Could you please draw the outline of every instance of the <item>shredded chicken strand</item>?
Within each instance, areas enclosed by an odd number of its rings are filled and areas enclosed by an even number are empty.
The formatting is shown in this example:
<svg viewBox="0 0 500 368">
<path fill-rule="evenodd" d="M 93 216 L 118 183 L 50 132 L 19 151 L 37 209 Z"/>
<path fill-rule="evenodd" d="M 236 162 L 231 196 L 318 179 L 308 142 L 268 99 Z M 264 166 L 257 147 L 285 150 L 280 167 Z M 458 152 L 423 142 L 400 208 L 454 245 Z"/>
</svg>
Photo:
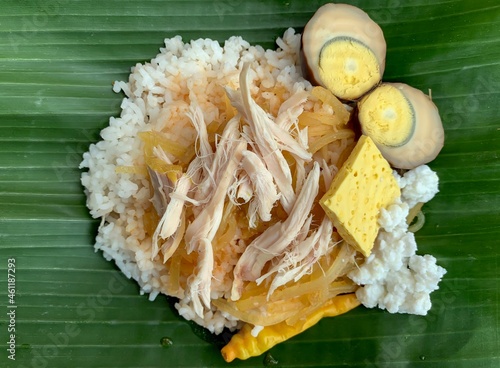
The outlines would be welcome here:
<svg viewBox="0 0 500 368">
<path fill-rule="evenodd" d="M 274 183 L 272 174 L 267 169 L 259 156 L 251 151 L 247 150 L 243 152 L 242 167 L 243 169 L 248 175 L 252 184 L 255 195 L 250 206 L 255 207 L 255 211 L 261 220 L 266 222 L 271 220 L 271 211 L 276 201 L 279 201 L 280 196 Z M 254 213 L 249 213 L 249 225 L 252 229 L 256 227 L 256 219 Z"/>
<path fill-rule="evenodd" d="M 204 119 L 203 112 L 200 107 L 196 104 L 190 104 L 189 110 L 186 114 L 191 121 L 197 132 L 197 141 L 199 146 L 197 152 L 197 157 L 199 157 L 203 160 L 205 169 L 208 170 L 211 165 L 213 153 L 209 140 L 206 123 Z"/>
<path fill-rule="evenodd" d="M 214 261 L 213 257 L 212 242 L 221 222 L 224 204 L 228 188 L 234 178 L 233 174 L 242 159 L 242 151 L 246 149 L 247 144 L 244 140 L 229 141 L 221 140 L 220 144 L 227 144 L 233 148 L 227 148 L 228 155 L 226 163 L 218 181 L 215 192 L 207 204 L 194 220 L 187 228 L 185 233 L 186 249 L 188 254 L 195 250 L 204 255 L 198 259 L 198 269 L 191 281 L 190 287 L 193 304 L 198 315 L 203 319 L 203 308 L 200 309 L 200 299 L 209 310 L 210 306 L 210 301 L 211 281 Z"/>
<path fill-rule="evenodd" d="M 165 221 L 161 227 L 160 234 L 159 234 L 161 238 L 165 239 L 169 237 L 174 234 L 178 227 L 180 222 L 182 210 L 183 210 L 185 202 L 184 198 L 189 191 L 191 187 L 192 182 L 190 178 L 187 174 L 184 174 L 178 181 L 173 192 L 170 195 L 170 202 L 168 205 L 163 218 L 169 219 L 169 221 Z"/>
<path fill-rule="evenodd" d="M 332 165 L 332 167 L 330 167 L 324 158 L 320 161 L 320 162 L 322 169 L 322 175 L 324 183 L 326 189 L 330 188 L 333 178 L 336 173 L 336 167 Z"/>
<path fill-rule="evenodd" d="M 279 109 L 278 114 L 275 120 L 276 124 L 281 128 L 287 131 L 294 125 L 298 123 L 298 118 L 304 110 L 304 105 L 308 98 L 310 93 L 306 91 L 298 91 L 293 94 L 288 99 L 283 102 Z"/>
<path fill-rule="evenodd" d="M 163 255 L 163 263 L 165 263 L 171 258 L 178 248 L 182 241 L 184 237 L 185 229 L 185 211 L 182 211 L 181 217 L 179 226 L 173 235 L 173 236 L 169 237 L 161 247 L 161 251 Z"/>
<path fill-rule="evenodd" d="M 239 123 L 240 117 L 236 116 L 228 121 L 225 127 L 221 136 L 216 142 L 216 150 L 215 154 L 210 171 L 214 174 L 211 177 L 215 179 L 214 185 L 219 179 L 219 177 L 224 169 L 224 165 L 228 160 L 232 149 L 234 149 L 233 143 L 240 139 Z"/>
<path fill-rule="evenodd" d="M 314 216 L 311 214 L 306 220 L 303 225 L 294 241 L 294 242 L 298 242 L 302 241 L 306 239 L 310 231 Z"/>
<path fill-rule="evenodd" d="M 299 157 L 295 156 L 295 168 L 294 166 L 295 174 L 295 192 L 298 193 L 301 189 L 306 177 L 306 164 L 310 160 L 305 160 Z M 301 130 L 297 136 L 298 141 L 305 147 L 307 147 L 308 137 L 308 129 L 307 127 Z"/>
<path fill-rule="evenodd" d="M 312 159 L 312 154 L 308 150 L 308 145 L 307 141 L 301 140 L 297 140 L 291 136 L 289 132 L 280 127 L 271 120 L 269 123 L 269 128 L 275 139 L 280 150 L 289 152 L 296 157 L 308 162 Z"/>
<path fill-rule="evenodd" d="M 216 149 L 211 161 L 210 167 L 204 169 L 204 175 L 195 193 L 195 199 L 199 201 L 202 205 L 208 202 L 215 191 L 219 177 L 224 169 L 224 165 L 227 161 L 230 154 L 231 144 L 227 144 L 238 139 L 240 134 L 238 127 L 239 127 L 239 116 L 236 116 L 229 121 L 228 121 L 219 140 L 216 140 Z M 200 208 L 194 211 L 196 215 L 202 208 Z"/>
<path fill-rule="evenodd" d="M 162 160 L 166 163 L 170 165 L 174 164 L 173 163 L 172 161 L 165 152 L 161 146 L 157 146 L 153 147 L 153 154 L 157 157 Z"/>
<path fill-rule="evenodd" d="M 212 245 L 210 239 L 200 239 L 198 242 L 198 266 L 194 273 L 188 281 L 189 291 L 195 313 L 200 317 L 203 318 L 204 305 L 209 309 L 211 302 L 210 297 L 211 281 L 214 265 L 214 257 Z"/>
<path fill-rule="evenodd" d="M 172 193 L 177 193 L 179 196 L 174 196 L 170 195 L 170 200 L 163 215 L 160 220 L 152 238 L 152 255 L 151 253 L 152 260 L 158 254 L 159 250 L 158 244 L 159 238 L 167 239 L 173 235 L 177 230 L 181 221 L 183 211 L 185 202 L 183 198 L 188 192 L 190 190 L 192 182 L 189 176 L 183 173 L 183 176 L 178 180 Z M 168 251 L 171 256 L 176 249 L 176 248 Z M 173 245 L 177 243 L 176 242 L 169 243 Z M 169 258 L 167 256 L 165 260 Z"/>
<path fill-rule="evenodd" d="M 245 175 L 241 180 L 237 190 L 236 199 L 237 197 L 239 203 L 248 203 L 253 196 L 254 194 L 251 181 L 249 176 Z"/>
<path fill-rule="evenodd" d="M 201 203 L 205 203 L 209 200 L 209 195 L 212 191 L 215 180 L 212 176 L 211 168 L 214 160 L 214 153 L 210 144 L 207 130 L 207 126 L 203 116 L 203 112 L 198 104 L 191 104 L 189 110 L 186 114 L 191 121 L 197 133 L 197 138 L 198 146 L 196 153 L 199 168 L 202 170 L 203 181 L 197 185 L 197 190 L 195 193 L 195 200 Z"/>
<path fill-rule="evenodd" d="M 229 199 L 234 205 L 238 205 L 243 203 L 247 203 L 251 198 L 253 194 L 250 192 L 247 201 L 239 201 L 244 197 L 240 198 L 238 197 L 238 193 L 242 185 L 249 180 L 248 176 L 242 171 L 240 167 L 234 172 L 235 179 L 232 183 L 228 189 L 227 194 Z M 244 192 L 240 193 L 246 198 L 247 196 Z"/>
<path fill-rule="evenodd" d="M 159 216 L 163 216 L 167 207 L 169 200 L 169 195 L 172 190 L 174 185 L 168 178 L 168 177 L 159 173 L 147 166 L 147 170 L 150 178 L 151 185 L 153 189 L 153 195 L 150 200 L 155 210 Z"/>
</svg>

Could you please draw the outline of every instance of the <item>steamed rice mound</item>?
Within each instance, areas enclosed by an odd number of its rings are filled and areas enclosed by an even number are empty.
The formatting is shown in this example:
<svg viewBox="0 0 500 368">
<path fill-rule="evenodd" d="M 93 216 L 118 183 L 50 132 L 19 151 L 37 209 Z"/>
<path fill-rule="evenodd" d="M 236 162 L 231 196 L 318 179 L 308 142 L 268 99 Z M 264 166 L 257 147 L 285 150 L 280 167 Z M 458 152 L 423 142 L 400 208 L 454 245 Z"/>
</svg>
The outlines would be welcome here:
<svg viewBox="0 0 500 368">
<path fill-rule="evenodd" d="M 165 46 L 156 57 L 149 62 L 133 66 L 128 82 L 115 82 L 113 89 L 117 93 L 121 91 L 127 96 L 122 100 L 120 117 L 109 119 L 109 126 L 101 131 L 102 140 L 90 146 L 80 166 L 89 170 L 81 175 L 87 198 L 87 204 L 93 217 L 102 219 L 96 239 L 95 249 L 102 251 L 106 260 L 113 260 L 126 276 L 137 281 L 142 293 L 149 293 L 149 299 L 154 300 L 159 293 L 170 294 L 168 288 L 168 271 L 160 256 L 152 257 L 151 237 L 145 231 L 143 217 L 151 206 L 150 199 L 152 195 L 148 179 L 144 176 L 117 172 L 116 168 L 144 165 L 141 140 L 136 137 L 145 130 L 162 131 L 172 140 L 187 147 L 195 145 L 197 135 L 192 123 L 186 115 L 191 104 L 195 103 L 202 109 L 205 122 L 225 121 L 226 97 L 224 87 L 238 89 L 240 69 L 248 61 L 252 70 L 253 88 L 252 95 L 258 104 L 264 106 L 276 116 L 281 103 L 297 91 L 308 90 L 312 87 L 302 76 L 298 65 L 299 59 L 300 37 L 290 28 L 277 43 L 279 48 L 275 50 L 265 50 L 259 46 L 252 46 L 240 37 L 231 37 L 222 46 L 216 41 L 202 38 L 185 44 L 180 36 L 165 40 Z M 239 327 L 238 319 L 216 309 L 206 310 L 203 319 L 195 314 L 188 293 L 181 293 L 176 308 L 185 319 L 192 320 L 216 333 L 220 333 L 224 327 L 234 329 Z M 231 289 L 233 267 L 246 245 L 233 240 L 228 246 L 229 257 L 224 260 L 225 264 L 215 270 L 212 282 L 212 298 L 224 295 Z M 277 90 L 282 91 L 281 95 L 273 93 Z"/>
</svg>

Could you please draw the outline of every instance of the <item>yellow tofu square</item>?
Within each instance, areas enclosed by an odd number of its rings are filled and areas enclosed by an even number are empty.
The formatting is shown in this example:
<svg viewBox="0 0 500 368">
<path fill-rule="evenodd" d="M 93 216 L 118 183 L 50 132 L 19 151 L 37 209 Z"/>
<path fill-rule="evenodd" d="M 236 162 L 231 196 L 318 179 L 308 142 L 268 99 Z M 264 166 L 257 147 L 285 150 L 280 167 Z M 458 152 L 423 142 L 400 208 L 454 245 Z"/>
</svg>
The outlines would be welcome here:
<svg viewBox="0 0 500 368">
<path fill-rule="evenodd" d="M 354 247 L 367 257 L 370 253 L 379 230 L 378 219 L 381 208 L 386 207 L 391 204 L 401 195 L 400 190 L 389 164 L 383 157 L 371 138 L 363 135 L 357 143 L 353 151 L 335 176 L 329 189 L 321 199 L 320 204 L 333 223 L 341 237 L 349 244 Z"/>
</svg>

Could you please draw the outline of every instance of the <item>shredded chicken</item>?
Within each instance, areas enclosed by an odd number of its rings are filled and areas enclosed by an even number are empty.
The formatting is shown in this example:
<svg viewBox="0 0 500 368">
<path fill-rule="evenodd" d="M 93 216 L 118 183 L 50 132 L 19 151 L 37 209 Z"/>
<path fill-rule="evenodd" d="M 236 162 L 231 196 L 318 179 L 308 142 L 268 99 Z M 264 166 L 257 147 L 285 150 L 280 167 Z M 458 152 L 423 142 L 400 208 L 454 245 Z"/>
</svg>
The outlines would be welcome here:
<svg viewBox="0 0 500 368">
<path fill-rule="evenodd" d="M 294 168 L 295 172 L 295 191 L 299 193 L 301 189 L 306 177 L 306 163 L 309 161 L 299 157 L 295 157 L 295 164 Z M 308 128 L 307 127 L 301 130 L 297 136 L 298 141 L 304 146 L 307 146 L 308 138 L 308 131 L 307 133 Z"/>
<path fill-rule="evenodd" d="M 335 175 L 338 170 L 335 166 L 329 166 L 324 158 L 321 161 L 322 172 L 325 188 L 329 188 L 333 180 L 334 175 Z"/>
<path fill-rule="evenodd" d="M 293 155 L 305 161 L 310 161 L 312 158 L 312 154 L 308 151 L 308 147 L 307 140 L 297 140 L 290 135 L 290 133 L 277 125 L 269 119 L 270 120 L 269 125 L 270 131 L 277 143 L 279 148 L 283 151 L 288 151 Z"/>
<path fill-rule="evenodd" d="M 210 287 L 213 268 L 214 258 L 212 245 L 210 240 L 206 238 L 202 238 L 197 242 L 198 260 L 198 264 L 196 273 L 192 275 L 188 281 L 191 299 L 193 303 L 194 311 L 199 317 L 203 318 L 204 305 L 208 308 L 210 308 Z"/>
<path fill-rule="evenodd" d="M 176 233 L 182 218 L 182 212 L 183 214 L 185 200 L 183 198 L 188 192 L 190 190 L 192 182 L 189 176 L 185 174 L 177 181 L 174 190 L 170 196 L 170 200 L 163 215 L 160 220 L 152 238 L 152 244 L 153 248 L 152 253 L 152 259 L 158 254 L 158 244 L 159 238 L 167 239 Z M 169 246 L 166 245 L 162 248 L 164 252 L 164 262 L 166 262 L 175 251 L 180 242 L 172 241 L 167 243 Z M 172 196 L 177 193 L 180 196 Z"/>
<path fill-rule="evenodd" d="M 179 229 L 183 216 L 185 203 L 190 200 L 188 194 L 192 187 L 193 181 L 197 174 L 200 164 L 199 160 L 194 159 L 189 165 L 186 172 L 178 177 L 175 184 L 171 182 L 167 175 L 163 175 L 153 170 L 148 167 L 154 192 L 152 199 L 153 204 L 158 203 L 162 204 L 161 212 L 155 207 L 160 218 L 159 222 L 152 237 L 152 253 L 151 258 L 155 258 L 161 248 L 164 257 L 163 260 L 164 264 L 173 254 L 177 249 L 184 234 L 184 227 L 181 232 Z M 160 238 L 166 241 L 159 247 Z"/>
<path fill-rule="evenodd" d="M 174 164 L 173 163 L 172 160 L 168 157 L 167 153 L 159 146 L 155 146 L 157 147 L 153 147 L 153 154 L 157 157 L 162 160 L 166 163 L 170 165 Z"/>
<path fill-rule="evenodd" d="M 159 216 L 163 216 L 167 207 L 169 200 L 168 196 L 172 189 L 174 185 L 168 178 L 168 177 L 157 172 L 149 167 L 147 167 L 148 172 L 153 191 L 153 195 L 150 200 Z"/>
<path fill-rule="evenodd" d="M 287 213 L 289 213 L 295 201 L 295 194 L 292 187 L 292 175 L 288 164 L 275 138 L 276 131 L 272 131 L 276 125 L 262 108 L 251 98 L 248 78 L 249 64 L 245 63 L 240 74 L 240 90 L 236 91 L 225 89 L 232 103 L 249 124 L 250 129 L 246 132 L 256 144 L 259 153 L 266 165 L 268 170 L 273 176 L 277 186 L 281 193 L 280 202 Z M 283 138 L 281 141 L 285 140 L 289 143 L 287 138 Z M 288 135 L 287 131 L 280 130 Z"/>
<path fill-rule="evenodd" d="M 228 197 L 231 202 L 235 205 L 245 204 L 249 202 L 253 196 L 253 192 L 252 185 L 250 179 L 246 173 L 240 168 L 235 174 L 236 179 L 230 186 L 228 190 Z"/>
<path fill-rule="evenodd" d="M 214 159 L 214 153 L 210 144 L 207 131 L 207 126 L 205 122 L 201 108 L 197 105 L 191 105 L 188 113 L 186 114 L 190 119 L 197 132 L 197 136 L 198 148 L 196 160 L 197 160 L 197 165 L 203 172 L 202 176 L 204 180 L 198 184 L 194 199 L 200 204 L 207 203 L 210 194 L 213 190 L 215 181 L 212 177 L 212 173 L 211 169 Z"/>
<path fill-rule="evenodd" d="M 248 175 L 245 175 L 242 179 L 238 187 L 236 198 L 243 203 L 248 203 L 253 196 L 253 191 L 252 184 Z"/>
<path fill-rule="evenodd" d="M 248 144 L 242 140 L 227 141 L 221 139 L 220 146 L 225 145 L 220 150 L 226 152 L 226 162 L 221 167 L 220 174 L 216 186 L 215 192 L 207 204 L 190 225 L 186 228 L 185 237 L 188 254 L 196 250 L 198 251 L 199 255 L 197 271 L 194 276 L 190 281 L 191 298 L 197 315 L 203 318 L 203 309 L 201 305 L 200 299 L 207 308 L 210 308 L 210 299 L 211 281 L 214 261 L 213 257 L 212 242 L 222 219 L 224 203 L 227 191 L 234 177 L 234 172 L 238 166 L 242 158 L 242 153 Z"/>
<path fill-rule="evenodd" d="M 183 174 L 181 178 L 177 182 L 174 191 L 170 195 L 170 201 L 164 214 L 159 224 L 160 231 L 159 234 L 161 238 L 165 239 L 174 234 L 178 227 L 185 200 L 183 199 L 191 188 L 191 179 L 188 174 Z"/>
<path fill-rule="evenodd" d="M 243 152 L 242 166 L 243 170 L 247 173 L 251 181 L 255 195 L 250 204 L 249 215 L 249 226 L 255 229 L 257 220 L 255 215 L 258 215 L 262 221 L 270 221 L 271 217 L 271 211 L 275 203 L 280 197 L 274 184 L 272 175 L 267 169 L 261 159 L 254 152 L 247 150 Z"/>
<path fill-rule="evenodd" d="M 260 283 L 272 274 L 277 273 L 271 284 L 268 293 L 268 297 L 280 286 L 284 285 L 293 279 L 296 282 L 303 276 L 311 272 L 314 264 L 331 249 L 330 245 L 333 229 L 333 223 L 325 216 L 319 228 L 303 241 L 300 242 L 293 247 L 292 250 L 283 257 L 280 263 L 272 268 L 264 275 L 257 279 L 257 283 Z"/>
<path fill-rule="evenodd" d="M 231 300 L 238 300 L 241 295 L 243 281 L 254 281 L 261 276 L 262 270 L 267 262 L 276 256 L 280 256 L 289 244 L 296 238 L 309 215 L 315 198 L 319 190 L 319 179 L 320 171 L 319 164 L 315 162 L 287 219 L 282 222 L 277 223 L 267 229 L 250 244 L 239 259 L 234 269 L 234 278 L 231 296 Z"/>
<path fill-rule="evenodd" d="M 310 93 L 306 91 L 297 91 L 285 101 L 281 105 L 276 118 L 275 121 L 278 126 L 283 129 L 289 131 L 291 127 L 297 124 L 299 115 L 304 111 L 304 104 L 307 100 Z"/>
<path fill-rule="evenodd" d="M 204 178 L 198 187 L 194 197 L 203 203 L 207 203 L 210 199 L 211 195 L 215 192 L 218 180 L 218 177 L 223 169 L 224 164 L 228 158 L 227 156 L 231 154 L 229 151 L 231 146 L 231 142 L 239 138 L 240 133 L 238 128 L 239 126 L 239 116 L 234 116 L 226 125 L 216 149 L 215 153 L 213 156 L 210 167 L 204 169 Z"/>
<path fill-rule="evenodd" d="M 269 297 L 274 291 L 277 288 L 296 278 L 302 269 L 300 262 L 306 258 L 320 237 L 320 232 L 316 229 L 312 234 L 302 241 L 295 244 L 290 252 L 286 253 L 279 263 L 273 267 L 265 274 L 256 280 L 258 285 L 273 274 L 277 273 L 270 286 L 267 296 Z"/>
<path fill-rule="evenodd" d="M 208 170 L 211 165 L 212 160 L 213 152 L 211 145 L 210 145 L 207 131 L 207 127 L 203 116 L 203 112 L 200 107 L 196 104 L 192 104 L 189 109 L 189 112 L 185 114 L 190 118 L 197 132 L 197 139 L 199 146 L 199 150 L 198 155 L 204 162 L 204 168 Z"/>
<path fill-rule="evenodd" d="M 313 215 L 311 214 L 304 223 L 297 236 L 294 242 L 299 242 L 305 240 L 310 230 L 312 223 L 313 219 Z"/>
<path fill-rule="evenodd" d="M 183 210 L 180 220 L 180 223 L 175 233 L 164 242 L 160 249 L 163 255 L 163 263 L 166 263 L 173 255 L 178 248 L 183 239 L 185 230 L 185 214 Z"/>
</svg>

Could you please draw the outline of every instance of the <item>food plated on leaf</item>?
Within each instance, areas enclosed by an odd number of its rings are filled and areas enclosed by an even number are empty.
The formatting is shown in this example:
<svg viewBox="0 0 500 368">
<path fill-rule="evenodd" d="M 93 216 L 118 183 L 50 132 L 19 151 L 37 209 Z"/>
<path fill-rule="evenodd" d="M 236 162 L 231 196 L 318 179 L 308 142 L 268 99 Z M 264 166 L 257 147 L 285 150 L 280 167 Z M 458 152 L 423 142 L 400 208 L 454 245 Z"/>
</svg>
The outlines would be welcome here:
<svg viewBox="0 0 500 368">
<path fill-rule="evenodd" d="M 277 50 L 266 50 L 235 35 L 222 44 L 206 38 L 184 42 L 180 36 L 167 39 L 159 54 L 149 62 L 133 66 L 128 82 L 116 81 L 113 90 L 125 93 L 120 117 L 112 118 L 101 134 L 102 139 L 84 154 L 82 179 L 91 215 L 101 220 L 95 247 L 109 260 L 113 260 L 127 277 L 135 279 L 151 300 L 161 293 L 177 298 L 177 313 L 217 334 L 227 329 L 235 333 L 221 353 L 227 362 L 259 355 L 317 323 L 321 318 L 345 313 L 359 306 L 383 308 L 392 313 L 426 314 L 431 307 L 431 295 L 446 272 L 431 255 L 418 255 L 414 234 L 425 222 L 420 208 L 438 192 L 438 176 L 426 165 L 437 156 L 445 141 L 439 113 L 430 96 L 405 84 L 383 82 L 386 46 L 381 28 L 362 10 L 346 4 L 326 4 L 311 18 L 302 35 L 289 28 L 277 41 Z"/>
</svg>

